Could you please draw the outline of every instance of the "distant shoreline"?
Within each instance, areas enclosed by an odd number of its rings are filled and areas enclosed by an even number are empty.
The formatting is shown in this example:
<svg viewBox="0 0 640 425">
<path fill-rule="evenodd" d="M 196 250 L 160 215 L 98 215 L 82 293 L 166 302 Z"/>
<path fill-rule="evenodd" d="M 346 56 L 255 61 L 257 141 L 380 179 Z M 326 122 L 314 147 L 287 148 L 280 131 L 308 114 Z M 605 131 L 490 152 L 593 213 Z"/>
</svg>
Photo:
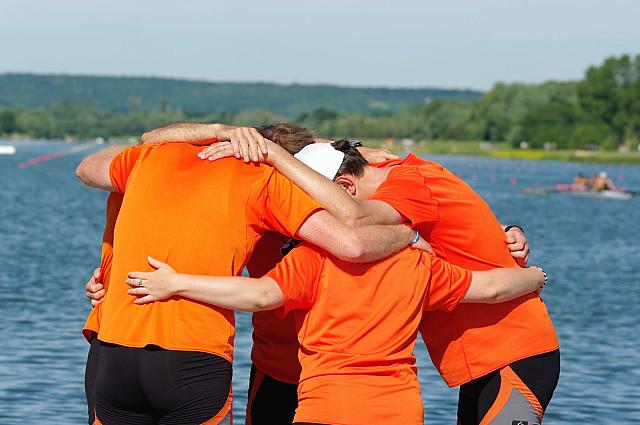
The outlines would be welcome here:
<svg viewBox="0 0 640 425">
<path fill-rule="evenodd" d="M 577 162 L 611 164 L 640 165 L 640 152 L 623 152 L 595 150 L 591 151 L 585 150 L 554 150 L 532 149 L 518 149 L 505 142 L 492 144 L 479 141 L 466 141 L 435 140 L 431 141 L 422 141 L 413 146 L 407 147 L 407 149 L 417 154 L 432 154 L 478 156 L 495 158 L 537 160 L 570 161 Z M 395 153 L 402 153 L 406 149 L 400 146 L 393 146 L 389 148 Z"/>
<path fill-rule="evenodd" d="M 403 147 L 398 145 L 386 146 L 381 139 L 363 139 L 364 145 L 375 147 L 385 147 L 398 154 L 410 151 L 417 154 L 453 155 L 486 157 L 508 159 L 542 160 L 565 161 L 592 163 L 632 165 L 640 165 L 640 152 L 630 152 L 626 153 L 613 151 L 561 150 L 519 149 L 514 148 L 508 143 L 492 143 L 476 141 L 430 140 L 417 142 L 414 146 Z M 0 144 L 17 144 L 33 142 L 77 144 L 91 142 L 91 139 L 75 140 L 14 138 L 0 138 Z M 108 140 L 102 143 L 96 143 L 96 147 L 102 145 L 106 146 L 118 144 L 127 145 L 135 144 L 137 140 L 134 138 Z"/>
</svg>

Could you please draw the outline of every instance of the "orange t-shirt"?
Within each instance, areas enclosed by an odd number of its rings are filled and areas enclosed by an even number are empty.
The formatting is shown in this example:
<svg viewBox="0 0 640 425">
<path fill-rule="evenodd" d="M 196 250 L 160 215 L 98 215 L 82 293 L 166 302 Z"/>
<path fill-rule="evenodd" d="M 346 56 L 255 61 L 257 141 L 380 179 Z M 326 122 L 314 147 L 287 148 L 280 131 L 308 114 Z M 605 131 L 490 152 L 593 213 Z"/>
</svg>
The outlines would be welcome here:
<svg viewBox="0 0 640 425">
<path fill-rule="evenodd" d="M 291 384 L 298 384 L 301 369 L 298 358 L 298 344 L 296 327 L 293 315 L 289 314 L 282 318 L 277 318 L 274 309 L 253 313 L 253 343 L 251 355 L 252 362 L 258 370 L 277 380 Z M 274 267 L 282 258 L 281 249 L 289 239 L 278 233 L 268 232 L 258 241 L 253 255 L 247 264 L 249 275 L 253 277 L 261 277 Z"/>
<path fill-rule="evenodd" d="M 113 237 L 115 225 L 123 199 L 123 193 L 111 192 L 108 197 L 106 205 L 106 222 L 103 234 L 101 252 L 100 275 L 97 283 L 102 283 L 105 289 L 108 287 L 110 278 L 113 246 Z M 88 316 L 82 331 L 87 341 L 91 342 L 94 333 L 97 334 L 100 328 L 101 310 L 101 303 L 93 308 Z"/>
<path fill-rule="evenodd" d="M 320 208 L 318 204 L 287 179 L 267 165 L 246 164 L 233 158 L 222 159 L 213 163 L 196 158 L 199 147 L 181 143 L 131 147 L 120 154 L 111 161 L 110 176 L 114 188 L 125 195 L 115 228 L 112 271 L 109 288 L 102 304 L 102 315 L 98 337 L 101 341 L 132 347 L 143 347 L 151 343 L 166 349 L 207 352 L 232 360 L 235 325 L 233 311 L 175 296 L 163 301 L 144 305 L 133 304 L 136 297 L 127 294 L 126 276 L 129 271 L 152 271 L 145 258 L 149 255 L 169 264 L 182 273 L 204 275 L 240 275 L 259 238 L 269 230 L 292 236 L 309 216 Z"/>
<path fill-rule="evenodd" d="M 486 270 L 499 267 L 517 267 L 507 247 L 505 234 L 489 206 L 465 182 L 437 163 L 423 160 L 411 154 L 404 159 L 385 162 L 376 166 L 396 166 L 378 189 L 373 198 L 387 202 L 406 217 L 431 215 L 432 219 L 421 223 L 416 227 L 432 246 L 437 255 L 458 266 L 473 270 Z M 432 360 L 449 386 L 457 386 L 482 376 L 520 359 L 555 350 L 559 345 L 554 328 L 542 299 L 533 293 L 508 302 L 496 304 L 462 304 L 452 312 L 437 311 L 424 314 L 421 330 Z M 403 200 L 418 184 L 426 184 L 431 193 L 422 206 Z M 415 169 L 422 176 L 416 178 Z"/>
<path fill-rule="evenodd" d="M 408 248 L 393 256 L 375 263 L 363 264 L 348 263 L 329 255 L 319 248 L 303 243 L 284 258 L 268 275 L 276 281 L 285 296 L 284 306 L 277 310 L 280 316 L 292 311 L 298 328 L 299 356 L 302 369 L 298 391 L 298 406 L 294 421 L 339 424 L 423 424 L 423 407 L 413 350 L 423 309 L 453 309 L 466 293 L 471 282 L 471 273 L 413 248 Z"/>
</svg>

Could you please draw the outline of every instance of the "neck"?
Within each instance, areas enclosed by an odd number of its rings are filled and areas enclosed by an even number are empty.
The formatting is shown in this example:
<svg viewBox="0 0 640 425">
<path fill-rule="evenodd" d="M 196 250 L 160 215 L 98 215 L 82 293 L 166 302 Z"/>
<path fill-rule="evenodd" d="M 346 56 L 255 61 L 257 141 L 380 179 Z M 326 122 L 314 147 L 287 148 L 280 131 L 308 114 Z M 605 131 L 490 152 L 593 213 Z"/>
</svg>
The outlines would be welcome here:
<svg viewBox="0 0 640 425">
<path fill-rule="evenodd" d="M 365 197 L 368 198 L 372 196 L 378 188 L 383 181 L 385 181 L 391 169 L 390 167 L 379 168 L 375 167 L 367 166 L 365 168 L 365 172 L 364 176 L 360 180 L 360 190 Z"/>
</svg>

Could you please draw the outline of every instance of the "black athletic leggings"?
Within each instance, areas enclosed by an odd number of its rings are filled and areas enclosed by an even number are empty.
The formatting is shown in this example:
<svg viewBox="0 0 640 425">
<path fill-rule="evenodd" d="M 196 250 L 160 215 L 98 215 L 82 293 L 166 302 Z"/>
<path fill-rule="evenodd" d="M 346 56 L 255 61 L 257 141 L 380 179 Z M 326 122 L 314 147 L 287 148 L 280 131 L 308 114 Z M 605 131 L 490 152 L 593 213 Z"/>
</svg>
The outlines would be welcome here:
<svg viewBox="0 0 640 425">
<path fill-rule="evenodd" d="M 291 425 L 293 420 L 298 403 L 297 394 L 297 385 L 284 382 L 275 379 L 263 373 L 252 364 L 251 369 L 248 395 L 247 412 L 247 425 Z"/>
<path fill-rule="evenodd" d="M 499 424 L 526 423 L 530 425 L 540 423 L 558 382 L 560 370 L 560 354 L 559 349 L 551 352 L 523 359 L 461 386 L 459 394 L 458 413 L 458 420 L 460 425 L 477 425 L 484 419 L 486 423 Z"/>
<path fill-rule="evenodd" d="M 100 347 L 97 337 L 94 332 L 93 337 L 88 354 L 85 372 L 85 393 L 87 401 L 88 417 L 88 421 L 89 425 L 93 424 L 95 420 L 95 382 L 98 368 Z"/>
<path fill-rule="evenodd" d="M 201 424 L 215 417 L 225 406 L 230 395 L 232 371 L 232 367 L 229 361 L 214 355 L 200 352 L 167 350 L 154 346 L 139 348 L 125 347 L 98 341 L 99 359 L 95 383 L 95 401 L 97 417 L 103 425 L 122 424 Z"/>
</svg>

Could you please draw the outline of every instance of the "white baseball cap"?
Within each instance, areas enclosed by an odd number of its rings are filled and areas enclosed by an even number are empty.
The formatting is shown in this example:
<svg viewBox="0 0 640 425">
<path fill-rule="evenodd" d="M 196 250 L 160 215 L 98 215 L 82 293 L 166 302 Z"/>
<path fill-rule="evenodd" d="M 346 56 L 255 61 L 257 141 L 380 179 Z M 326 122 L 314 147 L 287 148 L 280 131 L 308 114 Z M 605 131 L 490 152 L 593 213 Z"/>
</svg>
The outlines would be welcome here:
<svg viewBox="0 0 640 425">
<path fill-rule="evenodd" d="M 329 143 L 313 143 L 306 146 L 296 154 L 293 156 L 317 172 L 332 180 L 334 179 L 343 161 L 345 154 L 342 152 L 337 150 Z"/>
</svg>

